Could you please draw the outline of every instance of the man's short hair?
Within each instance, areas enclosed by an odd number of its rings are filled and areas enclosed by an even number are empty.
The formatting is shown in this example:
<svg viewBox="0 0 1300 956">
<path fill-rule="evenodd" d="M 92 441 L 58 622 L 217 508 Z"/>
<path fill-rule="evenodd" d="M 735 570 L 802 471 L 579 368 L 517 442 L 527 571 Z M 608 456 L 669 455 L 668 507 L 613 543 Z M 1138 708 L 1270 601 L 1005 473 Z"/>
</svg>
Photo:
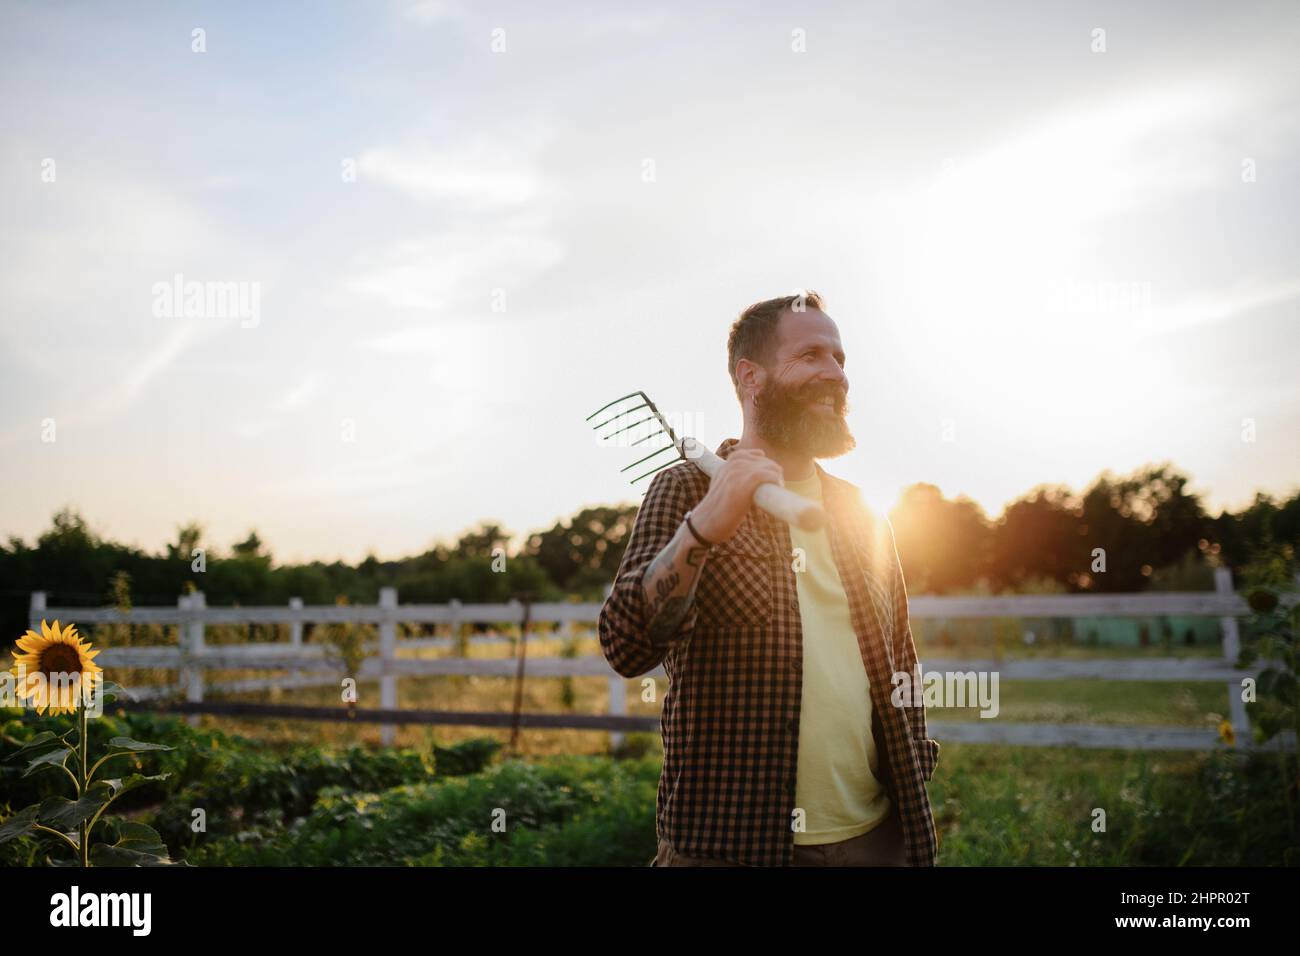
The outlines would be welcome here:
<svg viewBox="0 0 1300 956">
<path fill-rule="evenodd" d="M 777 327 L 782 312 L 801 303 L 800 308 L 814 308 L 824 311 L 823 299 L 814 290 L 805 293 L 774 298 L 756 303 L 745 309 L 731 327 L 728 339 L 728 359 L 730 375 L 738 398 L 743 399 L 737 375 L 737 366 L 740 359 L 749 359 L 769 369 L 774 362 L 777 340 Z"/>
</svg>

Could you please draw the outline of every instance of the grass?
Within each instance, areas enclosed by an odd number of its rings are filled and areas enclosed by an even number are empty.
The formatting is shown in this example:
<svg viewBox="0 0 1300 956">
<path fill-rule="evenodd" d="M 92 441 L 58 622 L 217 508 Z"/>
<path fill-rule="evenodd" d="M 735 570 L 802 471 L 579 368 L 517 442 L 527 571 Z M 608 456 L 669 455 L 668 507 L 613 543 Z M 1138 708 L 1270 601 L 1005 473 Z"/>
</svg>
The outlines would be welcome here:
<svg viewBox="0 0 1300 956">
<path fill-rule="evenodd" d="M 1024 748 L 946 744 L 929 791 L 941 837 L 941 863 L 948 866 L 1283 866 L 1289 848 L 1291 865 L 1300 865 L 1300 838 L 1288 827 L 1273 756 L 1245 758 L 1230 753 L 1158 754 L 1118 751 Z"/>
<path fill-rule="evenodd" d="M 167 834 L 174 852 L 202 865 L 644 865 L 655 852 L 654 807 L 662 752 L 658 733 L 629 734 L 619 755 L 611 755 L 607 731 L 522 729 L 517 760 L 491 751 L 509 740 L 508 728 L 399 726 L 396 749 L 382 749 L 379 725 L 204 716 L 194 730 L 181 721 L 138 714 L 120 718 L 119 733 L 181 745 L 167 761 L 176 778 L 123 810 Z M 1300 855 L 1282 800 L 1275 754 L 1169 753 L 946 743 L 929 789 L 941 840 L 940 864 L 1018 866 L 1279 865 Z M 1214 728 L 1227 708 L 1226 689 L 1221 684 L 1062 680 L 1001 682 L 999 721 Z M 513 699 L 513 678 L 450 676 L 399 680 L 399 707 L 508 712 Z M 561 679 L 531 679 L 524 684 L 524 711 L 599 714 L 608 710 L 608 681 L 602 677 L 575 677 L 566 700 Z M 1165 656 L 1160 648 L 1039 647 L 1018 649 L 1017 655 L 1080 658 Z M 231 695 L 238 700 L 341 706 L 338 689 L 320 687 Z M 658 716 L 660 702 L 642 702 L 639 680 L 626 683 L 628 714 Z M 560 656 L 567 643 L 560 638 L 529 638 L 529 657 Z M 929 708 L 930 720 L 979 720 L 978 709 Z M 195 805 L 208 809 L 211 823 L 207 835 L 192 836 L 187 822 Z M 113 678 L 135 687 L 167 676 L 115 668 Z M 9 845 L 0 862 L 34 862 L 38 847 Z M 473 646 L 475 658 L 513 657 L 509 644 Z M 378 681 L 360 682 L 360 706 L 378 703 Z M 213 681 L 273 674 L 245 669 L 209 675 Z M 402 656 L 446 657 L 449 649 L 407 649 Z M 599 655 L 594 637 L 578 639 L 578 655 Z M 1176 649 L 1183 656 L 1218 656 L 1217 648 Z M 926 667 L 946 659 L 922 650 Z M 463 761 L 446 757 L 457 746 L 465 748 Z M 0 797 L 0 817 L 15 810 Z"/>
<path fill-rule="evenodd" d="M 95 721 L 94 735 L 123 734 L 170 743 L 175 750 L 135 757 L 139 773 L 170 772 L 168 780 L 133 794 L 124 814 L 159 829 L 175 856 L 198 865 L 424 866 L 645 865 L 654 853 L 656 793 L 661 763 L 657 734 L 630 734 L 624 758 L 583 755 L 504 760 L 489 741 L 398 749 L 279 744 L 186 726 L 182 719 L 121 713 Z M 1158 754 L 1117 751 L 947 744 L 929 789 L 940 840 L 940 866 L 1056 866 L 1267 866 L 1300 862 L 1297 837 L 1285 817 L 1274 754 L 1247 757 L 1226 752 Z M 59 788 L 62 781 L 53 770 L 20 780 L 21 767 L 0 763 L 6 774 L 0 817 Z M 0 865 L 29 865 L 43 861 L 43 845 L 25 838 L 0 845 Z M 40 729 L 37 721 L 11 710 L 0 743 L 9 750 Z M 201 807 L 207 828 L 196 835 L 189 824 Z"/>
</svg>

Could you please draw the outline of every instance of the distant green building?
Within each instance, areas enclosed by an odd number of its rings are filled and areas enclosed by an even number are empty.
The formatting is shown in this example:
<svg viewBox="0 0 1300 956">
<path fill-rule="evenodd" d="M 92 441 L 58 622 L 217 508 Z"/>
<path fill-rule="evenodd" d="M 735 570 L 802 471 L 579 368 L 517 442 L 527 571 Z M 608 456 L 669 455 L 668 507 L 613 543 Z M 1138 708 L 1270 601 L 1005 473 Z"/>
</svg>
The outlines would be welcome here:
<svg viewBox="0 0 1300 956">
<path fill-rule="evenodd" d="M 1029 645 L 1044 646 L 1122 647 L 1132 648 L 1167 647 L 1172 651 L 1187 647 L 1217 647 L 1222 642 L 1218 618 L 1190 616 L 1156 616 L 1140 618 L 1094 617 L 947 619 L 913 619 L 911 625 L 914 637 L 921 647 L 942 647 L 980 653 L 997 643 L 1004 647 Z"/>
<path fill-rule="evenodd" d="M 1152 618 L 1078 617 L 1071 619 L 1074 643 L 1086 646 L 1116 646 L 1131 647 L 1162 646 L 1167 643 L 1173 647 L 1214 646 L 1221 642 L 1221 632 L 1218 619 L 1202 617 L 1160 616 Z"/>
</svg>

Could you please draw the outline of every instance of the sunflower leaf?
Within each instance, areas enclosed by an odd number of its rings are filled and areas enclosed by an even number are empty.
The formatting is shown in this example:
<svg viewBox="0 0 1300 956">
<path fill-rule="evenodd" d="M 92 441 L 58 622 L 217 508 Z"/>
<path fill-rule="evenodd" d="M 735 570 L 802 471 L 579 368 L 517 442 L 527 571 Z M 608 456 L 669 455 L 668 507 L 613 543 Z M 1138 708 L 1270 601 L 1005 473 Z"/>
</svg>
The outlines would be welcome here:
<svg viewBox="0 0 1300 956">
<path fill-rule="evenodd" d="M 23 778 L 48 766 L 61 766 L 72 751 L 66 747 L 62 747 L 35 758 L 29 762 L 27 769 L 23 774 Z"/>
<path fill-rule="evenodd" d="M 39 807 L 35 805 L 30 805 L 14 814 L 0 826 L 0 844 L 25 835 L 33 830 L 37 823 Z"/>
<path fill-rule="evenodd" d="M 125 866 L 155 866 L 172 864 L 167 855 L 167 849 L 164 845 L 156 849 L 143 850 L 138 848 L 101 844 L 93 845 L 90 852 L 91 865 L 100 867 Z"/>
<path fill-rule="evenodd" d="M 121 698 L 130 696 L 126 689 L 121 685 L 112 681 L 104 681 L 98 691 L 105 700 Z"/>
<path fill-rule="evenodd" d="M 139 866 L 172 865 L 167 847 L 158 833 L 152 827 L 133 821 L 123 821 L 118 824 L 119 838 L 115 844 L 97 844 L 91 847 L 90 858 L 93 865 L 102 866 Z"/>
<path fill-rule="evenodd" d="M 134 753 L 161 750 L 170 750 L 175 749 L 170 746 L 137 741 L 131 738 L 123 736 L 113 737 L 109 742 L 110 750 L 125 753 Z"/>
<path fill-rule="evenodd" d="M 140 774 L 132 774 L 125 778 L 114 778 L 96 781 L 96 783 L 106 786 L 111 792 L 110 799 L 152 782 L 164 780 L 171 775 L 169 771 L 161 774 L 148 776 Z"/>
<path fill-rule="evenodd" d="M 7 757 L 6 760 L 11 760 L 26 752 L 41 749 L 52 744 L 62 739 L 51 731 L 43 731 L 35 736 L 30 740 Z"/>
<path fill-rule="evenodd" d="M 61 796 L 51 796 L 42 801 L 38 808 L 39 822 L 61 831 L 72 830 L 94 815 L 97 810 L 107 802 L 107 797 L 102 799 L 94 796 L 87 796 L 75 801 Z"/>
<path fill-rule="evenodd" d="M 136 821 L 125 820 L 118 823 L 119 839 L 115 845 L 120 846 L 142 843 L 160 846 L 164 843 L 159 833 L 150 826 Z"/>
</svg>

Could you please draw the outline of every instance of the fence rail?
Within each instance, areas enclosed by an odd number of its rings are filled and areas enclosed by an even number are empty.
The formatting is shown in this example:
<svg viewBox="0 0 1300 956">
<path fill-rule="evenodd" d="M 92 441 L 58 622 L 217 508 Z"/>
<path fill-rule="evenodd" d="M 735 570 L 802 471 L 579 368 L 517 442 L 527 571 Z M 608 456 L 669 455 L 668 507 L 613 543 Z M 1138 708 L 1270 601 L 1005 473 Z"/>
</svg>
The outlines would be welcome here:
<svg viewBox="0 0 1300 956">
<path fill-rule="evenodd" d="M 397 681 L 401 678 L 455 675 L 513 677 L 519 666 L 517 659 L 418 658 L 398 657 L 399 650 L 455 646 L 454 637 L 397 638 L 397 624 L 525 623 L 594 624 L 601 604 L 535 603 L 527 608 L 519 601 L 495 604 L 399 605 L 395 589 L 384 588 L 378 605 L 306 605 L 295 597 L 287 607 L 208 607 L 202 592 L 180 596 L 176 608 L 80 608 L 47 606 L 45 592 L 33 592 L 29 616 L 35 628 L 43 618 L 86 624 L 177 625 L 180 638 L 176 646 L 105 648 L 96 660 L 101 666 L 168 669 L 179 674 L 176 686 L 132 690 L 137 706 L 156 709 L 179 692 L 186 701 L 172 706 L 195 723 L 200 713 L 299 716 L 305 719 L 350 719 L 342 709 L 205 701 L 206 692 L 238 693 L 268 689 L 338 685 L 340 665 L 323 645 L 302 643 L 304 624 L 376 624 L 379 638 L 365 644 L 366 658 L 355 678 L 380 681 L 380 708 L 364 712 L 364 722 L 380 722 L 383 743 L 393 743 L 396 726 L 403 723 L 470 723 L 496 727 L 513 716 L 397 709 Z M 1225 683 L 1236 749 L 1254 749 L 1240 688 L 1243 678 L 1257 676 L 1259 668 L 1235 668 L 1239 645 L 1238 617 L 1250 613 L 1245 599 L 1234 591 L 1230 571 L 1216 568 L 1215 591 L 1103 595 L 1024 595 L 981 597 L 914 596 L 908 602 L 912 619 L 1189 616 L 1219 618 L 1223 636 L 1223 658 L 1055 659 L 943 659 L 937 662 L 948 673 L 995 671 L 1008 680 L 1056 680 L 1075 679 Z M 929 720 L 935 739 L 978 743 L 1195 750 L 1225 747 L 1214 731 L 1189 728 L 1007 723 L 980 719 L 972 722 Z M 627 680 L 613 672 L 603 657 L 528 657 L 529 677 L 606 677 L 609 685 L 608 715 L 521 715 L 520 726 L 568 726 L 610 730 L 616 744 L 628 728 L 657 728 L 658 717 L 629 717 L 626 712 Z M 289 643 L 210 645 L 205 642 L 205 627 L 251 624 L 289 625 Z M 290 671 L 291 675 L 208 684 L 206 671 L 240 669 Z M 470 643 L 499 643 L 514 639 L 491 634 L 471 639 Z M 635 679 L 665 677 L 662 667 Z M 1294 734 L 1281 735 L 1282 745 L 1295 747 Z"/>
</svg>

